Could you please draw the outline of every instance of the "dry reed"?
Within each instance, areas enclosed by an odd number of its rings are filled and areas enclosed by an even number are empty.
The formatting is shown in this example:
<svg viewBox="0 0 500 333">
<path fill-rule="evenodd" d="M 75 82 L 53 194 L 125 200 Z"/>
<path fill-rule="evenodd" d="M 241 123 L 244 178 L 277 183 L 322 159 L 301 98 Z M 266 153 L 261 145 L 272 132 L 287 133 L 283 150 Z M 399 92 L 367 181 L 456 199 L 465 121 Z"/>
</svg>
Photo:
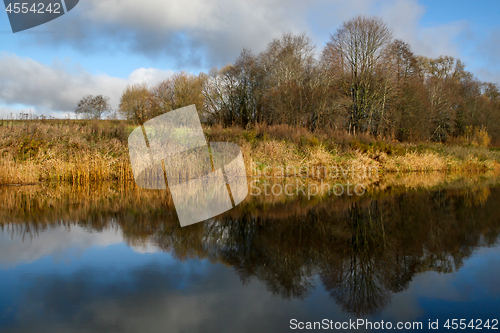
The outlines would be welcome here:
<svg viewBox="0 0 500 333">
<path fill-rule="evenodd" d="M 300 172 L 314 178 L 327 178 L 327 170 L 342 170 L 349 179 L 350 173 L 346 170 L 374 170 L 378 173 L 436 172 L 481 172 L 499 169 L 500 151 L 478 147 L 447 146 L 429 143 L 422 145 L 377 141 L 365 136 L 352 136 L 342 132 L 311 133 L 304 129 L 282 125 L 268 126 L 263 124 L 251 129 L 243 129 L 238 127 L 204 126 L 208 142 L 225 141 L 233 142 L 241 146 L 248 174 L 263 172 L 279 177 L 296 175 Z M 108 180 L 124 181 L 133 179 L 128 153 L 127 138 L 132 128 L 123 121 L 22 121 L 6 123 L 0 127 L 0 184 L 36 183 L 42 181 L 65 181 L 78 184 Z"/>
</svg>

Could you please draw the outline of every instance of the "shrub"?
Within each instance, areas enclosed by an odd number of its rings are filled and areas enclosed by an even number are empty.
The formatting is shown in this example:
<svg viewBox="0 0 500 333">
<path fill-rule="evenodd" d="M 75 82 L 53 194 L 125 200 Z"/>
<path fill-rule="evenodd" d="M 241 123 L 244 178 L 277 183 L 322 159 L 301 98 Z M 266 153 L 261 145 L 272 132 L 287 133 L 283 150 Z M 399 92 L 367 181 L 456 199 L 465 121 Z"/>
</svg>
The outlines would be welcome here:
<svg viewBox="0 0 500 333">
<path fill-rule="evenodd" d="M 483 147 L 488 147 L 491 142 L 491 138 L 486 129 L 486 128 L 482 127 L 480 128 L 472 126 L 467 126 L 464 134 L 460 138 L 461 143 L 466 146 Z"/>
</svg>

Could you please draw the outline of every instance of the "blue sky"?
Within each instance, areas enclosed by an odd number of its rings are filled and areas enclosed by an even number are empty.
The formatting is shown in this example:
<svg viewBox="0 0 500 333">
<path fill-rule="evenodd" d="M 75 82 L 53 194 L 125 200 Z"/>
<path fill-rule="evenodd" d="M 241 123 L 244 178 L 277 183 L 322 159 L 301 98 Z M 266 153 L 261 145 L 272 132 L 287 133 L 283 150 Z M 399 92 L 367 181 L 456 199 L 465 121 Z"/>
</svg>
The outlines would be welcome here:
<svg viewBox="0 0 500 333">
<path fill-rule="evenodd" d="M 498 63 L 500 56 L 500 1 L 471 1 L 363 0 L 346 1 L 313 0 L 309 1 L 289 0 L 210 0 L 161 1 L 155 0 L 82 0 L 73 10 L 55 20 L 23 32 L 12 34 L 6 11 L 0 14 L 0 117 L 28 109 L 38 114 L 61 116 L 71 113 L 80 98 L 86 94 L 102 94 L 110 96 L 113 107 L 117 107 L 121 93 L 127 84 L 144 82 L 153 85 L 170 76 L 173 72 L 183 70 L 196 74 L 234 61 L 244 46 L 256 53 L 262 51 L 271 40 L 286 32 L 305 32 L 313 39 L 319 52 L 342 22 L 359 14 L 381 16 L 393 32 L 394 36 L 409 43 L 416 54 L 432 57 L 446 54 L 464 60 L 468 69 L 483 81 L 500 82 L 500 67 Z"/>
</svg>

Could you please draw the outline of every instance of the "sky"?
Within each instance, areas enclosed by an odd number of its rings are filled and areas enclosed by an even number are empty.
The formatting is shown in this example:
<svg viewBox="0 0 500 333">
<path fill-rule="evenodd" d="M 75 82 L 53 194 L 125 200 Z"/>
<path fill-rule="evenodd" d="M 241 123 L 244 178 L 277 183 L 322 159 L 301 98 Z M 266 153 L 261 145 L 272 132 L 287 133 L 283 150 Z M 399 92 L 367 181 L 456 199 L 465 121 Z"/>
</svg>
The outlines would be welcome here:
<svg viewBox="0 0 500 333">
<path fill-rule="evenodd" d="M 145 82 L 151 87 L 181 70 L 195 74 L 234 62 L 243 48 L 250 48 L 255 55 L 261 52 L 271 40 L 287 32 L 298 33 L 304 32 L 314 41 L 318 54 L 343 22 L 357 15 L 369 15 L 380 16 L 392 30 L 394 37 L 408 42 L 415 54 L 433 57 L 447 55 L 464 60 L 467 69 L 484 81 L 500 83 L 500 0 L 482 1 L 352 0 L 252 0 L 81 0 L 75 8 L 57 19 L 25 31 L 12 33 L 6 11 L 0 12 L 0 118 L 7 118 L 22 111 L 59 117 L 71 116 L 79 100 L 86 94 L 102 94 L 110 97 L 111 107 L 117 108 L 121 94 L 128 84 Z"/>
</svg>

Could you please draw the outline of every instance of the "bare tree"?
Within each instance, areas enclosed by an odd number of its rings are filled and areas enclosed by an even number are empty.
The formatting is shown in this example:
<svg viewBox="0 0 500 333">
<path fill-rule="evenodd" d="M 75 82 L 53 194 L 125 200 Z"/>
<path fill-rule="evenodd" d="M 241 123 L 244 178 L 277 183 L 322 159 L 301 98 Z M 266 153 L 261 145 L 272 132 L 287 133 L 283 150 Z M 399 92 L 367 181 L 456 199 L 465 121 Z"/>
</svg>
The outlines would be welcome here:
<svg viewBox="0 0 500 333">
<path fill-rule="evenodd" d="M 260 56 L 263 68 L 266 74 L 264 81 L 265 92 L 264 99 L 264 104 L 268 109 L 265 121 L 269 123 L 287 123 L 291 125 L 303 126 L 309 122 L 312 106 L 310 92 L 310 85 L 315 64 L 314 53 L 315 47 L 310 38 L 304 34 L 296 35 L 288 33 L 271 41 L 265 51 Z"/>
<path fill-rule="evenodd" d="M 205 78 L 202 90 L 204 101 L 204 108 L 209 115 L 217 122 L 223 124 L 232 122 L 232 115 L 234 90 L 236 85 L 236 78 L 232 74 L 234 71 L 234 65 L 228 65 L 221 69 L 213 68 Z"/>
<path fill-rule="evenodd" d="M 203 93 L 207 112 L 220 122 L 227 124 L 238 124 L 246 126 L 253 122 L 261 120 L 261 97 L 262 91 L 263 71 L 258 59 L 248 50 L 244 49 L 234 65 L 228 65 L 219 70 L 213 68 L 207 77 L 203 87 Z"/>
<path fill-rule="evenodd" d="M 205 78 L 203 75 L 197 76 L 184 72 L 180 72 L 165 80 L 150 90 L 151 95 L 153 99 L 151 107 L 152 116 L 156 116 L 163 113 L 190 105 L 195 104 L 198 111 L 203 113 L 203 96 L 202 89 Z"/>
<path fill-rule="evenodd" d="M 353 133 L 360 129 L 369 129 L 363 126 L 362 121 L 368 120 L 368 125 L 372 120 L 375 111 L 380 111 L 380 106 L 375 104 L 380 102 L 380 93 L 375 81 L 378 70 L 392 39 L 392 32 L 380 18 L 374 17 L 358 16 L 343 23 L 342 27 L 333 35 L 324 52 L 336 54 L 342 70 L 345 76 L 343 84 L 344 91 L 351 98 L 351 104 L 349 110 L 348 130 Z"/>
<path fill-rule="evenodd" d="M 410 46 L 406 43 L 400 40 L 395 40 L 390 47 L 390 59 L 392 71 L 395 76 L 396 84 L 393 105 L 388 114 L 387 129 L 391 137 L 402 141 L 427 139 L 430 135 L 429 130 L 431 124 L 430 113 L 421 111 L 430 109 L 427 93 L 416 56 L 412 52 Z"/>
<path fill-rule="evenodd" d="M 82 117 L 86 119 L 100 119 L 104 113 L 108 112 L 112 109 L 109 104 L 109 98 L 102 95 L 85 95 L 79 102 L 75 110 L 75 114 Z"/>
</svg>

